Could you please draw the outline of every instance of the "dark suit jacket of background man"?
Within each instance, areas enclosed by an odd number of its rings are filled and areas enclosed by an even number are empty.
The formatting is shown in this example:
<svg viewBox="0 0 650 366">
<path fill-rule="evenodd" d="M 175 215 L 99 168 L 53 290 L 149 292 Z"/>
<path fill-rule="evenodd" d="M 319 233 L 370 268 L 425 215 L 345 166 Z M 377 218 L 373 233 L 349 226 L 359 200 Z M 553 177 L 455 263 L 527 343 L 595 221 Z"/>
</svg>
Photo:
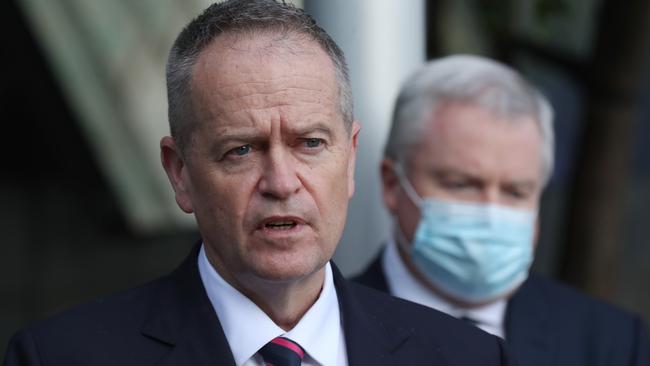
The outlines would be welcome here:
<svg viewBox="0 0 650 366">
<path fill-rule="evenodd" d="M 642 321 L 638 317 L 591 298 L 559 283 L 531 274 L 529 278 L 508 302 L 505 321 L 505 332 L 509 348 L 519 365 L 543 366 L 650 366 L 650 347 L 648 337 Z M 353 280 L 384 292 L 390 292 L 382 267 L 381 255 L 362 273 Z"/>
<path fill-rule="evenodd" d="M 19 332 L 11 341 L 4 362 L 4 366 L 33 365 L 89 366 L 202 365 L 234 365 L 234 360 L 216 314 L 204 289 L 198 272 L 197 259 L 199 246 L 195 246 L 191 254 L 179 268 L 169 275 L 144 286 L 92 303 L 81 306 Z M 502 342 L 498 339 L 443 314 L 415 304 L 396 299 L 374 290 L 346 281 L 336 268 L 332 266 L 344 327 L 349 365 L 507 365 Z"/>
</svg>

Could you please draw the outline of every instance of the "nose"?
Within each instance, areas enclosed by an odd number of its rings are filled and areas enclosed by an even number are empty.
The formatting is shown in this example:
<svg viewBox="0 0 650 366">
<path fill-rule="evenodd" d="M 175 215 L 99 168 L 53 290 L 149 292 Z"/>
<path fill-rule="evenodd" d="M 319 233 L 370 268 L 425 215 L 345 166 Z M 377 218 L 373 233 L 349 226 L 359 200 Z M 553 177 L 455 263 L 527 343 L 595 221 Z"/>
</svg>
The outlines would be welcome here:
<svg viewBox="0 0 650 366">
<path fill-rule="evenodd" d="M 297 173 L 297 162 L 292 158 L 290 154 L 278 148 L 274 149 L 270 149 L 265 163 L 263 167 L 263 172 L 259 184 L 260 193 L 265 197 L 278 200 L 286 199 L 299 190 L 302 184 Z"/>
<path fill-rule="evenodd" d="M 483 195 L 483 200 L 482 198 L 483 203 L 492 204 L 497 204 L 501 203 L 501 193 L 498 186 L 494 185 L 489 185 L 484 188 Z"/>
</svg>

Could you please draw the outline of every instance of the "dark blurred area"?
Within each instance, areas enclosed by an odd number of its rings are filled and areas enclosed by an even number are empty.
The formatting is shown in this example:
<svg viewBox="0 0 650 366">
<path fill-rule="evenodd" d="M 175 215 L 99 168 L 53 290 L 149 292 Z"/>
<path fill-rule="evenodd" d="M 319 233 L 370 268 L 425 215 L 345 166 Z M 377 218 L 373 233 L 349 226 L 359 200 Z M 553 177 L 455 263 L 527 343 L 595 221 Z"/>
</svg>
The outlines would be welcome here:
<svg viewBox="0 0 650 366">
<path fill-rule="evenodd" d="M 589 44 L 578 50 L 563 46 L 561 36 L 571 32 L 576 9 L 569 0 L 528 1 L 536 6 L 534 26 L 512 26 L 521 23 L 512 1 L 494 2 L 477 0 L 466 2 L 475 16 L 465 21 L 474 25 L 468 32 L 481 32 L 480 48 L 469 42 L 451 45 L 448 16 L 455 1 L 428 1 L 428 58 L 455 52 L 481 52 L 519 68 L 547 94 L 556 111 L 556 171 L 542 201 L 541 230 L 535 269 L 570 283 L 594 295 L 641 314 L 650 324 L 650 220 L 650 3 L 646 1 L 591 1 L 593 11 L 580 17 L 590 19 Z M 0 33 L 3 55 L 0 71 L 0 108 L 4 127 L 0 153 L 3 158 L 0 183 L 0 231 L 3 243 L 0 247 L 0 355 L 13 332 L 33 321 L 92 298 L 134 286 L 171 271 L 184 257 L 199 234 L 189 230 L 142 234 L 132 230 L 81 126 L 77 112 L 72 108 L 16 0 L 0 1 Z"/>
<path fill-rule="evenodd" d="M 183 259 L 198 235 L 194 232 L 140 236 L 130 230 L 88 144 L 83 137 L 75 114 L 67 103 L 42 52 L 14 0 L 0 2 L 0 42 L 4 51 L 0 71 L 0 107 L 3 129 L 0 153 L 3 158 L 0 183 L 0 231 L 2 235 L 0 253 L 0 348 L 2 355 L 11 334 L 28 323 L 79 303 L 153 279 L 171 270 Z"/>
</svg>

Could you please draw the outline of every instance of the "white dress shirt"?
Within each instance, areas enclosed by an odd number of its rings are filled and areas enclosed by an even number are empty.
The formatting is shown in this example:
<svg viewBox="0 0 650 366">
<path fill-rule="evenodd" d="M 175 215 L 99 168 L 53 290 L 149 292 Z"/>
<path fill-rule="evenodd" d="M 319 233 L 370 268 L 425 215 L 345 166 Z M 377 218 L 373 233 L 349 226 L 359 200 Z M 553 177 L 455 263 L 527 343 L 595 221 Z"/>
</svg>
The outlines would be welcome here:
<svg viewBox="0 0 650 366">
<path fill-rule="evenodd" d="M 218 317 L 228 342 L 237 366 L 265 366 L 258 350 L 273 339 L 280 336 L 287 337 L 300 345 L 306 351 L 301 365 L 310 366 L 347 366 L 347 355 L 336 290 L 334 286 L 332 271 L 329 262 L 327 263 L 324 283 L 319 297 L 294 328 L 287 332 L 278 326 L 253 302 L 225 281 L 211 265 L 202 246 L 198 258 L 199 273 L 205 289 Z"/>
<path fill-rule="evenodd" d="M 426 287 L 409 271 L 398 252 L 397 243 L 390 239 L 382 257 L 382 266 L 390 293 L 395 296 L 441 311 L 457 318 L 466 317 L 476 321 L 476 326 L 487 332 L 505 339 L 504 322 L 505 312 L 507 304 L 506 300 L 502 299 L 486 305 L 469 309 L 459 307 L 438 296 Z"/>
</svg>

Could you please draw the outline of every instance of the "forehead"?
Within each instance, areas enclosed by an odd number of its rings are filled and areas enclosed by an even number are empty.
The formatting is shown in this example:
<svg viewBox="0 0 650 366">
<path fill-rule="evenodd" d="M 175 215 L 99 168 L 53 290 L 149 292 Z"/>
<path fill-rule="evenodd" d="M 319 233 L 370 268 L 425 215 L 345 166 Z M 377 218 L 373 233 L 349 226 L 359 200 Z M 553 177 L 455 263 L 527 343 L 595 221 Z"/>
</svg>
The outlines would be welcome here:
<svg viewBox="0 0 650 366">
<path fill-rule="evenodd" d="M 541 159 L 542 138 L 538 125 L 532 117 L 525 116 L 512 118 L 501 116 L 484 107 L 462 103 L 447 103 L 437 108 L 426 123 L 420 143 L 416 144 L 413 151 L 413 159 L 419 161 L 419 165 L 437 169 L 449 170 L 487 179 L 497 178 L 505 180 L 529 180 L 540 181 L 542 168 Z"/>
<path fill-rule="evenodd" d="M 289 113 L 296 108 L 321 110 L 332 109 L 337 106 L 338 90 L 333 63 L 327 55 L 317 43 L 299 35 L 255 34 L 225 34 L 216 38 L 200 55 L 193 70 L 192 81 L 192 93 L 195 110 L 209 119 L 226 116 L 232 117 L 241 112 L 279 108 Z"/>
</svg>

